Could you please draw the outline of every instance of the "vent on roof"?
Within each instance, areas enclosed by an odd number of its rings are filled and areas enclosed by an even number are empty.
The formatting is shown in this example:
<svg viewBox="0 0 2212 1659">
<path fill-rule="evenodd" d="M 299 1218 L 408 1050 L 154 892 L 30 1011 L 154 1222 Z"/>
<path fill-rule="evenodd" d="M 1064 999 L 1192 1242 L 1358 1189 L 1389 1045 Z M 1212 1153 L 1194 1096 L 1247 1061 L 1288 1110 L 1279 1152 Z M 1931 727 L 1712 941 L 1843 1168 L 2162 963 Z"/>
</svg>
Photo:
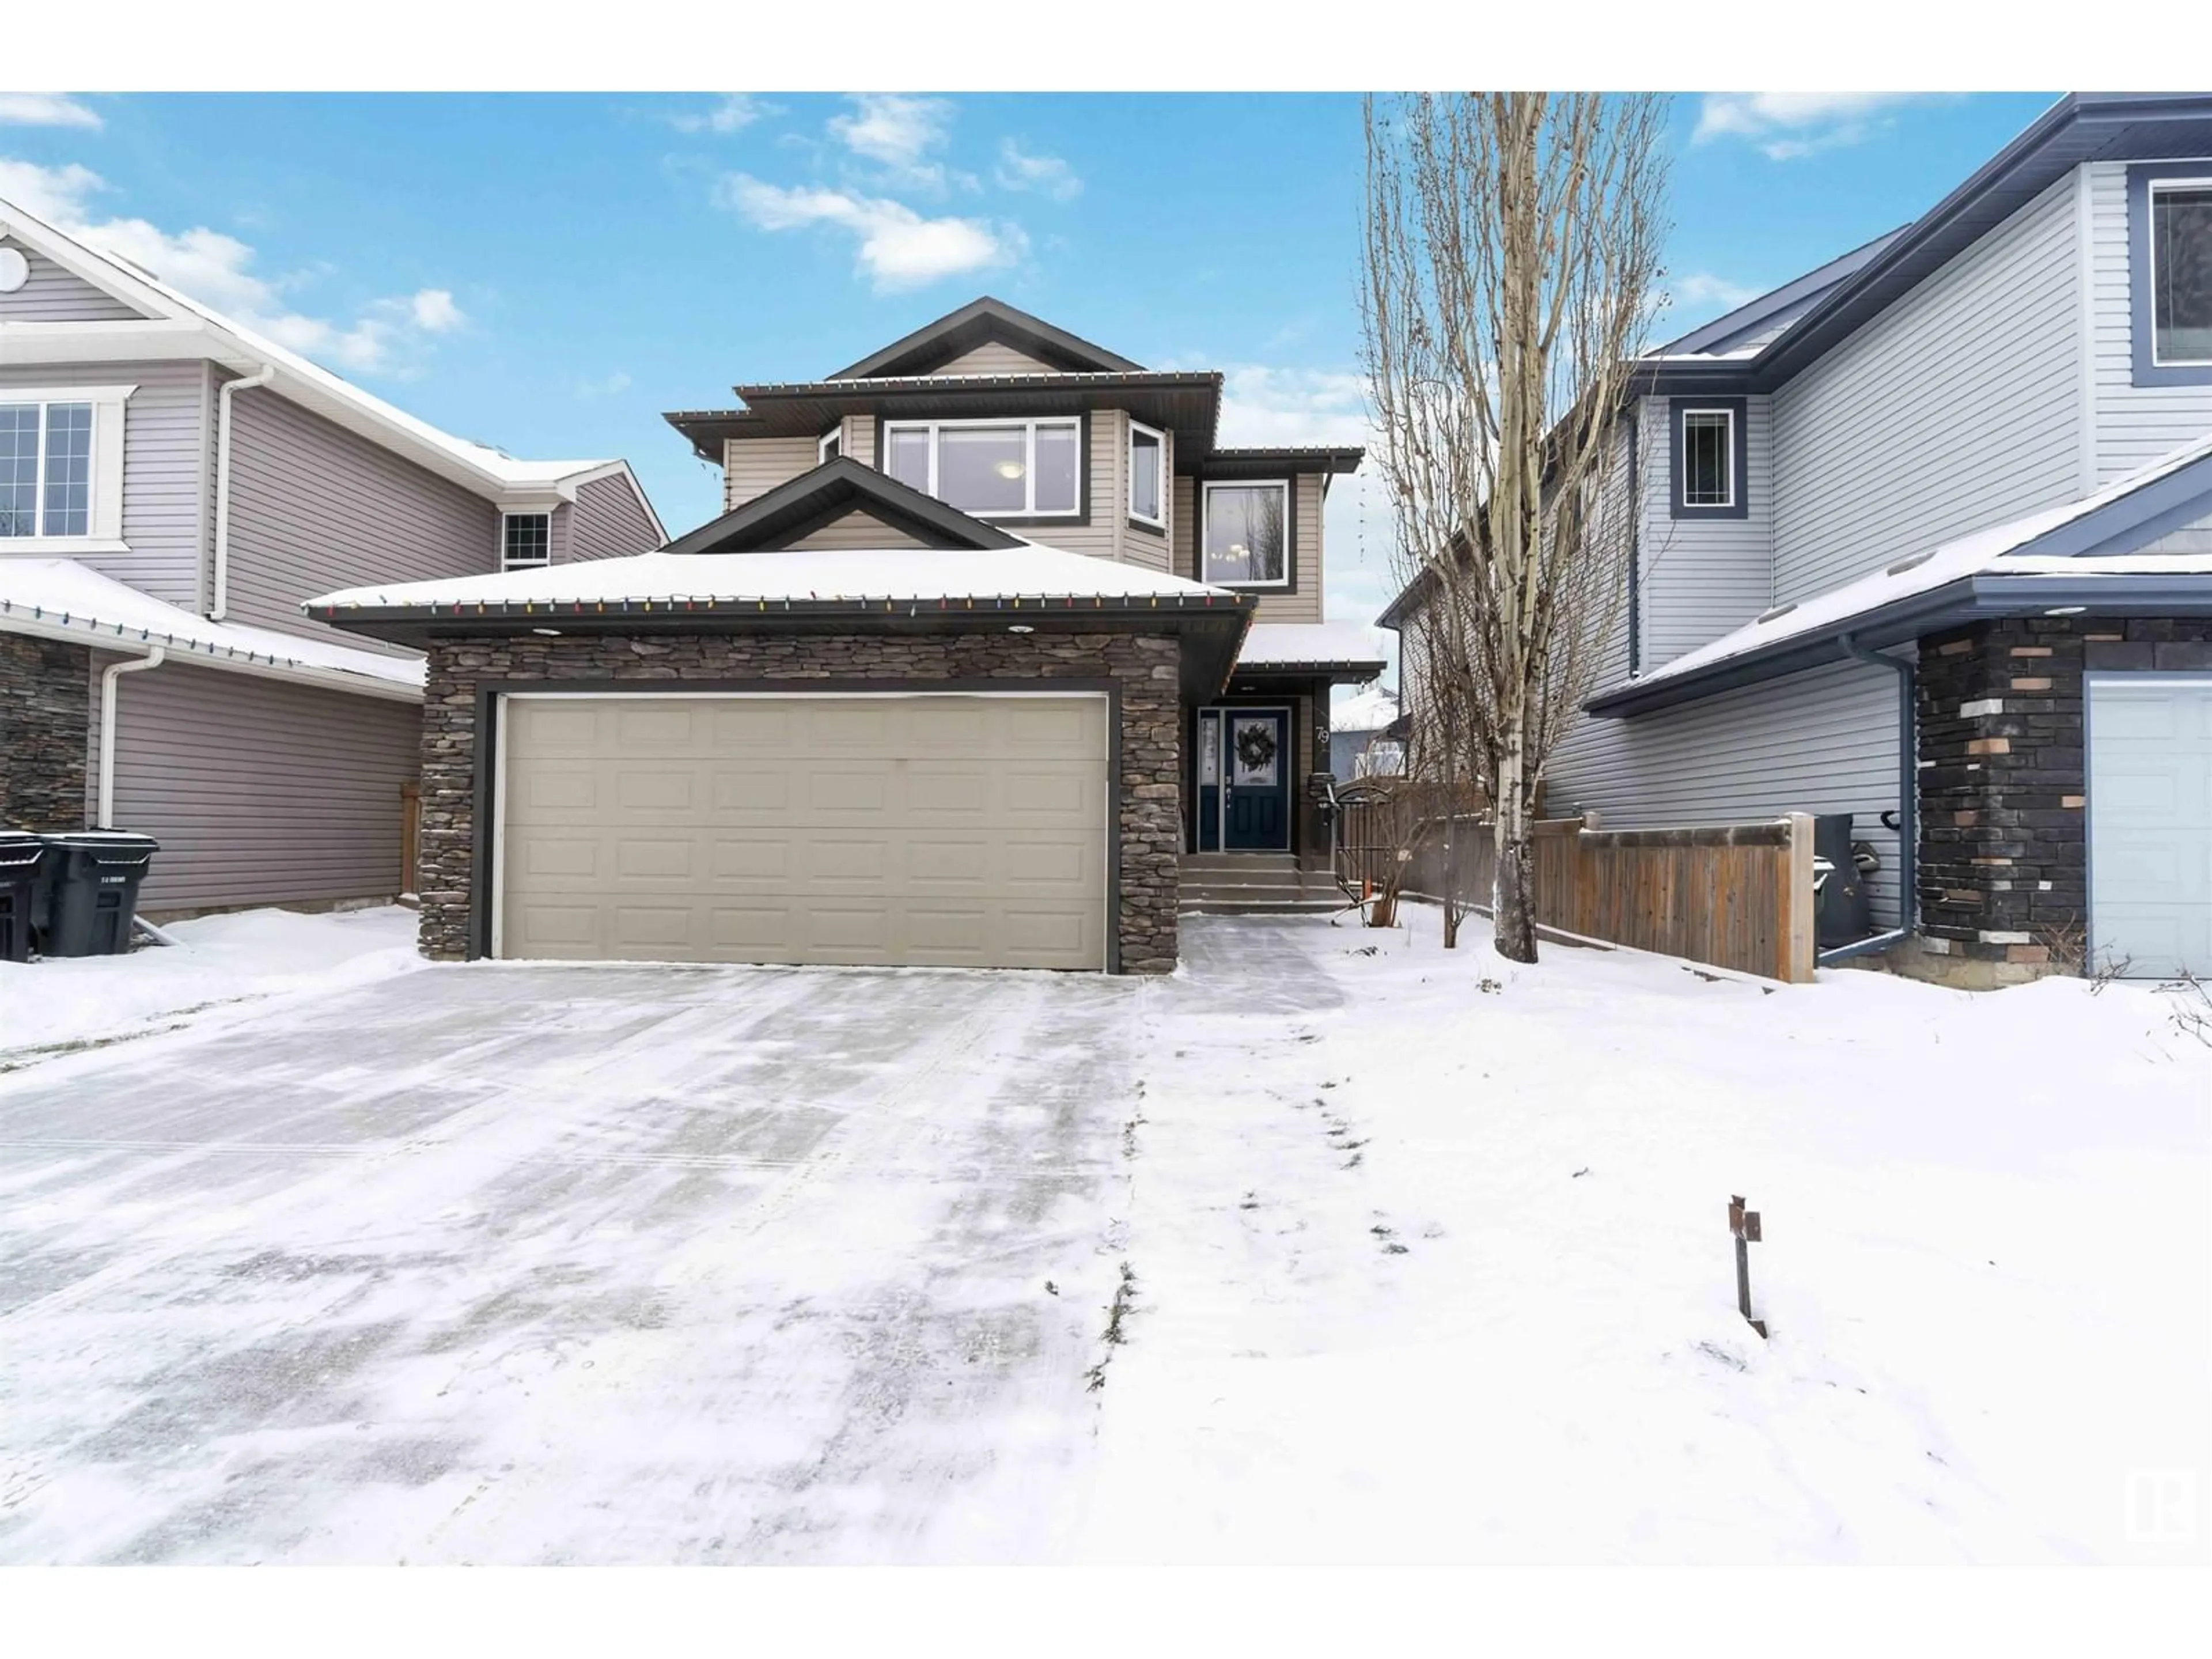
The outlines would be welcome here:
<svg viewBox="0 0 2212 1659">
<path fill-rule="evenodd" d="M 1902 574 L 1926 562 L 1934 556 L 1934 550 L 1929 550 L 1901 559 L 1886 567 L 1885 574 L 1893 575 Z"/>
<path fill-rule="evenodd" d="M 1763 624 L 1778 619 L 1797 609 L 1796 602 L 1790 602 L 1771 608 L 1759 615 L 1756 619 L 1757 623 Z"/>
</svg>

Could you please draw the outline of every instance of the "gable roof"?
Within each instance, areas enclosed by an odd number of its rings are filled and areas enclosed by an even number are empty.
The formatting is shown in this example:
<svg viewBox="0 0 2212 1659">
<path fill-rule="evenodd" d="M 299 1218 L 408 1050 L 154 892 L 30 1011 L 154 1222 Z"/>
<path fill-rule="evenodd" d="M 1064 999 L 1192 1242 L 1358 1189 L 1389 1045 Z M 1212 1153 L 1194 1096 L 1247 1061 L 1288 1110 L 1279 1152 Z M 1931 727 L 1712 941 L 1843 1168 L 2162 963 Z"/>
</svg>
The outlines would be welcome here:
<svg viewBox="0 0 2212 1659">
<path fill-rule="evenodd" d="M 1662 359 L 1698 356 L 1723 357 L 1764 343 L 1798 319 L 1828 292 L 1866 266 L 1911 228 L 1902 226 L 1742 304 L 1646 355 Z"/>
<path fill-rule="evenodd" d="M 834 380 L 922 375 L 989 341 L 1006 343 L 1059 370 L 1071 372 L 1138 372 L 1142 366 L 995 298 L 985 295 L 825 378 Z"/>
<path fill-rule="evenodd" d="M 1778 336 L 1735 355 L 1720 355 L 1712 324 L 1645 358 L 1651 373 L 1639 378 L 1639 390 L 1762 393 L 1785 383 L 2076 167 L 2088 161 L 2212 155 L 2212 94 L 2074 93 L 2064 97 L 1936 205 L 1905 227 L 1799 280 L 1802 284 L 1867 254 L 1822 291 Z M 1784 293 L 1793 284 L 1752 303 L 1754 307 Z M 1755 337 L 1757 330 L 1738 325 L 1734 333 Z"/>
<path fill-rule="evenodd" d="M 14 204 L 0 198 L 0 231 L 143 314 L 140 319 L 103 322 L 0 323 L 0 355 L 10 362 L 206 358 L 244 374 L 272 368 L 271 389 L 340 426 L 477 494 L 495 499 L 532 495 L 571 499 L 576 487 L 620 471 L 659 534 L 665 530 L 627 461 L 617 457 L 532 462 L 444 432 L 166 283 L 154 273 L 70 236 Z"/>
<path fill-rule="evenodd" d="M 933 550 L 1005 550 L 1026 544 L 1022 538 L 966 514 L 848 456 L 829 460 L 672 542 L 660 550 L 672 554 L 690 555 L 783 550 L 813 531 L 858 510 Z"/>
<path fill-rule="evenodd" d="M 2100 614 L 2200 614 L 2212 611 L 2212 554 L 2143 551 L 2177 528 L 2212 520 L 2212 434 L 2206 435 L 2088 497 L 1968 534 L 1804 600 L 1784 605 L 1632 681 L 1588 700 L 1590 714 L 1622 717 L 1647 713 L 1850 657 L 1844 639 L 1866 650 L 1899 644 L 1937 629 L 1991 617 L 2032 615 L 2056 607 L 2083 608 Z"/>
</svg>

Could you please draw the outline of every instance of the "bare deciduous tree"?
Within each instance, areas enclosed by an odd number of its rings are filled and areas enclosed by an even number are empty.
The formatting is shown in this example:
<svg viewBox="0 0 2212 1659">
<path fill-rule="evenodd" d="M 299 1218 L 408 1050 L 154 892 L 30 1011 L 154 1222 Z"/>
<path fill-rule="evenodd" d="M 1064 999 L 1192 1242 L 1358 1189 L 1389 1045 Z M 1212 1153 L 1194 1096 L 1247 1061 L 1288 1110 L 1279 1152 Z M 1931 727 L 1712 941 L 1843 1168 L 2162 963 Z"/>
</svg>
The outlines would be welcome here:
<svg viewBox="0 0 2212 1659">
<path fill-rule="evenodd" d="M 1664 215 L 1663 99 L 1650 95 L 1494 93 L 1409 95 L 1367 105 L 1366 232 L 1362 287 L 1363 343 L 1377 460 L 1395 513 L 1397 574 L 1425 590 L 1406 646 L 1419 656 L 1419 763 L 1432 775 L 1478 786 L 1493 814 L 1497 854 L 1493 914 L 1498 948 L 1511 960 L 1536 960 L 1530 833 L 1544 769 L 1595 682 L 1627 595 L 1632 508 L 1613 477 L 1623 404 L 1657 295 Z"/>
</svg>

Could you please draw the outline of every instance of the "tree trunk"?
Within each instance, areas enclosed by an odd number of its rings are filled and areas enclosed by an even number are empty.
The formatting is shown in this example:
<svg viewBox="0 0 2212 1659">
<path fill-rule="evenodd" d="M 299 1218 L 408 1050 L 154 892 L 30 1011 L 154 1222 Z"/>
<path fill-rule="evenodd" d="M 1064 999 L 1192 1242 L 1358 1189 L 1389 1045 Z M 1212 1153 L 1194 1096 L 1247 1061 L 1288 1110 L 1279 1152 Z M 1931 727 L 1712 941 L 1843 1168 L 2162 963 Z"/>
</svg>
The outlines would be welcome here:
<svg viewBox="0 0 2212 1659">
<path fill-rule="evenodd" d="M 1443 909 L 1443 941 L 1445 949 L 1456 949 L 1462 915 L 1460 862 L 1458 832 L 1447 799 L 1445 811 L 1441 899 Z"/>
<path fill-rule="evenodd" d="M 1496 876 L 1493 899 L 1494 943 L 1498 952 L 1509 960 L 1533 964 L 1538 958 L 1534 911 L 1532 823 L 1525 789 L 1520 720 L 1510 722 L 1504 751 L 1499 761 L 1495 822 Z"/>
</svg>

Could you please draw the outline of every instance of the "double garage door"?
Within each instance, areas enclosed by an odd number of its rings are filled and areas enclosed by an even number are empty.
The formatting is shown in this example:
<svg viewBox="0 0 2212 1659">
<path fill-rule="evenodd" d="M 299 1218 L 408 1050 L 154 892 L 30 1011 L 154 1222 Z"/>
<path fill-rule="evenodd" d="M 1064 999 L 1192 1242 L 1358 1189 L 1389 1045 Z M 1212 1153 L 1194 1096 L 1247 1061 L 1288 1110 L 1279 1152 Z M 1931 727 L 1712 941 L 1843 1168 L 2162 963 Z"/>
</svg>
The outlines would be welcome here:
<svg viewBox="0 0 2212 1659">
<path fill-rule="evenodd" d="M 2212 975 L 2212 677 L 2117 674 L 2090 677 L 2087 684 L 2091 951 L 2093 960 L 2137 978 Z"/>
<path fill-rule="evenodd" d="M 493 954 L 536 959 L 1105 969 L 1107 963 L 1109 706 L 1103 694 L 981 693 L 920 695 L 510 695 L 501 699 Z"/>
</svg>

